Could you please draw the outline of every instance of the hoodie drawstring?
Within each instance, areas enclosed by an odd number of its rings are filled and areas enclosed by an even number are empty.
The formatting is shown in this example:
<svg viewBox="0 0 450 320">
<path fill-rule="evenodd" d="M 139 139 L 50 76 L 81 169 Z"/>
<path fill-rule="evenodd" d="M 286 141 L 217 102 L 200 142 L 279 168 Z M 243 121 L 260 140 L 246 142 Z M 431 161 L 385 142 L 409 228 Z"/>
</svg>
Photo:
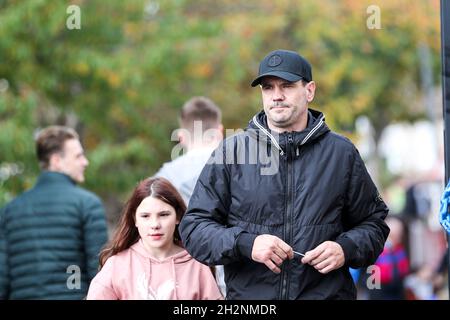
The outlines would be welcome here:
<svg viewBox="0 0 450 320">
<path fill-rule="evenodd" d="M 318 122 L 315 126 L 315 127 L 311 129 L 311 130 L 303 140 L 300 144 L 301 145 L 305 144 L 312 135 L 321 127 L 324 122 L 325 119 L 323 115 L 322 115 Z"/>
<path fill-rule="evenodd" d="M 253 118 L 253 121 L 256 126 L 267 136 L 269 137 L 273 144 L 279 151 L 281 156 L 285 155 L 284 154 L 284 151 L 279 145 L 277 141 L 274 136 L 259 123 L 257 119 L 256 114 Z"/>
<path fill-rule="evenodd" d="M 175 269 L 175 265 L 174 258 L 171 259 L 172 265 L 172 270 L 174 282 L 174 299 L 177 300 L 178 300 L 177 291 L 178 284 L 177 282 Z"/>
</svg>

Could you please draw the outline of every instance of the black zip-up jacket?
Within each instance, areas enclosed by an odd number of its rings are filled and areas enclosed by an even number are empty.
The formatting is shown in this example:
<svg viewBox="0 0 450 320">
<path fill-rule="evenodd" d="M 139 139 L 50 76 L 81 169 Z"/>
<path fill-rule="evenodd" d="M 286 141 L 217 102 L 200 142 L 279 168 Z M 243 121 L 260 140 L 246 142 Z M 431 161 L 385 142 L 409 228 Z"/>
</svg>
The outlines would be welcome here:
<svg viewBox="0 0 450 320">
<path fill-rule="evenodd" d="M 183 243 L 190 255 L 208 265 L 225 264 L 225 279 L 227 286 L 227 299 L 356 299 L 356 290 L 347 267 L 365 267 L 374 263 L 384 246 L 389 230 L 384 222 L 388 209 L 376 189 L 355 146 L 348 139 L 330 131 L 326 125 L 322 113 L 309 109 L 307 128 L 300 132 L 286 132 L 277 135 L 268 128 L 266 116 L 263 111 L 253 117 L 245 131 L 228 138 L 215 150 L 200 176 L 190 201 L 188 209 L 179 226 Z M 309 265 L 304 265 L 296 258 L 284 261 L 279 274 L 274 273 L 263 264 L 250 260 L 254 239 L 260 234 L 270 234 L 279 237 L 296 251 L 305 252 L 328 240 L 335 241 L 341 245 L 345 256 L 345 266 L 324 275 Z"/>
</svg>

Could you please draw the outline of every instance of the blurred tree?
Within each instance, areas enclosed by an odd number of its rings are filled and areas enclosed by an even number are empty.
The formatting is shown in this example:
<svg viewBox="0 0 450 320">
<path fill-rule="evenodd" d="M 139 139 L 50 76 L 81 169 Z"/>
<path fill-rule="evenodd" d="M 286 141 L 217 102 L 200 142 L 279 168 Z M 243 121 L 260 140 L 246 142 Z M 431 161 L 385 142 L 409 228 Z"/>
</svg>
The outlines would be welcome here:
<svg viewBox="0 0 450 320">
<path fill-rule="evenodd" d="M 341 1 L 259 0 L 240 1 L 224 0 L 107 0 L 74 1 L 52 0 L 0 0 L 0 206 L 34 183 L 38 170 L 34 154 L 33 134 L 37 128 L 52 124 L 66 124 L 74 127 L 80 132 L 91 164 L 88 170 L 86 186 L 101 195 L 107 202 L 109 214 L 115 219 L 125 195 L 129 193 L 138 180 L 153 174 L 163 161 L 169 160 L 171 149 L 176 142 L 170 141 L 171 133 L 177 126 L 178 109 L 191 95 L 207 95 L 223 107 L 225 128 L 244 128 L 251 116 L 262 108 L 258 90 L 250 87 L 249 83 L 257 71 L 259 62 L 266 53 L 277 48 L 297 50 L 311 61 L 318 90 L 313 107 L 325 112 L 328 122 L 333 129 L 351 134 L 355 118 L 364 114 L 370 118 L 378 135 L 389 122 L 426 116 L 425 110 L 418 102 L 421 96 L 417 47 L 422 43 L 430 47 L 436 84 L 439 80 L 439 1 L 377 1 L 381 14 L 381 29 L 368 29 L 366 23 L 370 1 L 345 0 Z M 68 5 L 78 5 L 81 10 L 81 29 L 69 30 L 66 25 Z"/>
</svg>

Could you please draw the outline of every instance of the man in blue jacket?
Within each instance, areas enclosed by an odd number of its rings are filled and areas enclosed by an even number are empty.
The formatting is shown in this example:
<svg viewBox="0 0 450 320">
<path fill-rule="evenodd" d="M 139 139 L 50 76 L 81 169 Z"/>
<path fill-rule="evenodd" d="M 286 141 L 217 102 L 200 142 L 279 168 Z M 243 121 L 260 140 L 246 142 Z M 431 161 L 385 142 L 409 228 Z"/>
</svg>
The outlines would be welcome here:
<svg viewBox="0 0 450 320">
<path fill-rule="evenodd" d="M 356 299 L 356 290 L 347 267 L 359 268 L 373 264 L 383 249 L 389 230 L 384 221 L 388 210 L 371 179 L 357 150 L 348 139 L 330 131 L 325 123 L 323 114 L 308 107 L 314 98 L 316 85 L 312 78 L 312 72 L 310 63 L 295 51 L 277 50 L 268 54 L 260 63 L 259 73 L 252 86 L 260 85 L 264 110 L 253 117 L 245 131 L 228 138 L 215 151 L 202 172 L 190 201 L 189 208 L 180 225 L 182 241 L 190 254 L 205 264 L 224 264 L 228 299 Z"/>
<path fill-rule="evenodd" d="M 33 188 L 23 193 L 0 210 L 0 299 L 81 299 L 85 297 L 90 282 L 97 272 L 99 252 L 107 240 L 107 230 L 104 209 L 100 199 L 92 193 L 75 185 L 84 181 L 84 172 L 88 164 L 77 133 L 71 128 L 59 126 L 51 126 L 41 131 L 37 136 L 36 149 L 42 172 Z"/>
</svg>

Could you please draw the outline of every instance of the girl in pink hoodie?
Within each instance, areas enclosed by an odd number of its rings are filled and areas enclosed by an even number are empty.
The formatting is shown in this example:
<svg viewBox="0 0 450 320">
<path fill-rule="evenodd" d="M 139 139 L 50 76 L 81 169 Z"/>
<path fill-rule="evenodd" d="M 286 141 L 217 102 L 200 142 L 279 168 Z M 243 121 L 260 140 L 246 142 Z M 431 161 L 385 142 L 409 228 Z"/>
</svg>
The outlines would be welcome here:
<svg viewBox="0 0 450 320">
<path fill-rule="evenodd" d="M 135 189 L 124 210 L 116 232 L 110 245 L 100 253 L 100 270 L 90 284 L 87 299 L 116 299 L 123 300 L 127 299 L 162 300 L 186 300 L 223 299 L 210 268 L 193 259 L 181 245 L 178 229 L 178 225 L 186 209 L 185 203 L 180 195 L 170 182 L 163 178 L 149 178 L 139 183 Z"/>
</svg>

